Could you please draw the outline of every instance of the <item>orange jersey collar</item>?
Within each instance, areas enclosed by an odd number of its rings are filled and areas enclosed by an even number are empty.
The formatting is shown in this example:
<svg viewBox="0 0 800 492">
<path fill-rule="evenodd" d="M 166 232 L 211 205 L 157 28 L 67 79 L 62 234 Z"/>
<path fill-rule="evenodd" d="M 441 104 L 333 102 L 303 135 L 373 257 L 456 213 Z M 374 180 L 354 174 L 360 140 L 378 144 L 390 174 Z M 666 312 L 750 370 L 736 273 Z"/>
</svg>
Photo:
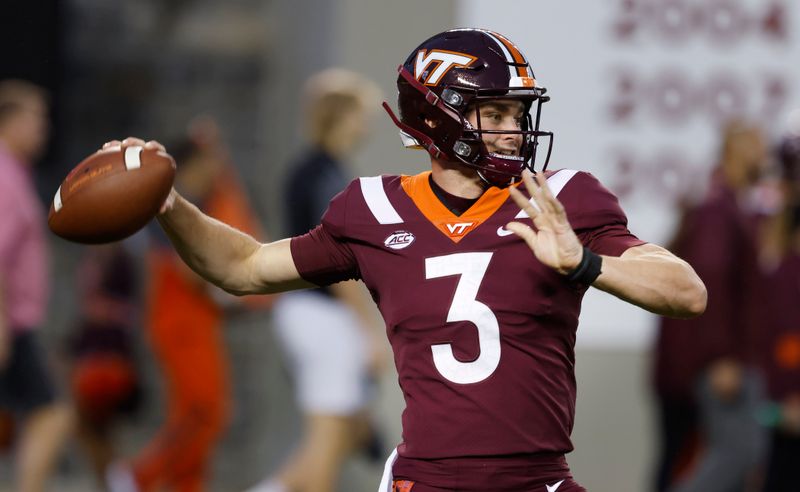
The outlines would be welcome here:
<svg viewBox="0 0 800 492">
<path fill-rule="evenodd" d="M 430 171 L 426 171 L 414 176 L 401 176 L 401 186 L 423 215 L 441 232 L 455 243 L 457 243 L 493 215 L 506 201 L 509 197 L 509 192 L 506 188 L 491 187 L 466 211 L 460 216 L 455 215 L 440 201 L 431 188 L 429 181 Z"/>
</svg>

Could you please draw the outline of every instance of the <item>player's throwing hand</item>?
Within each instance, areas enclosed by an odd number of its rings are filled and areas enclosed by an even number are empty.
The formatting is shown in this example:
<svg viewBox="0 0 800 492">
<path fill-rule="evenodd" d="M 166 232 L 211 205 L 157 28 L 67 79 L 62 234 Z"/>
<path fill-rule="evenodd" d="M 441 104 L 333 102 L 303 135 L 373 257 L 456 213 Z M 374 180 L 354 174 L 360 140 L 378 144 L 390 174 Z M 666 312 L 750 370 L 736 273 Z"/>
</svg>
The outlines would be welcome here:
<svg viewBox="0 0 800 492">
<path fill-rule="evenodd" d="M 580 264 L 583 253 L 583 247 L 569 223 L 563 206 L 549 189 L 543 172 L 534 176 L 526 170 L 522 175 L 522 179 L 533 201 L 529 201 L 516 187 L 509 187 L 510 194 L 516 203 L 533 221 L 535 229 L 520 222 L 510 222 L 506 228 L 525 240 L 539 261 L 563 274 L 569 274 Z"/>
<path fill-rule="evenodd" d="M 167 152 L 164 146 L 159 141 L 152 140 L 145 142 L 144 140 L 134 137 L 129 137 L 121 141 L 117 140 L 107 141 L 102 147 L 102 151 L 111 147 L 124 145 L 129 146 L 141 146 L 147 148 L 154 148 L 163 152 Z M 173 187 L 159 210 L 159 214 L 163 214 L 170 210 L 172 207 L 176 198 L 176 192 Z"/>
</svg>

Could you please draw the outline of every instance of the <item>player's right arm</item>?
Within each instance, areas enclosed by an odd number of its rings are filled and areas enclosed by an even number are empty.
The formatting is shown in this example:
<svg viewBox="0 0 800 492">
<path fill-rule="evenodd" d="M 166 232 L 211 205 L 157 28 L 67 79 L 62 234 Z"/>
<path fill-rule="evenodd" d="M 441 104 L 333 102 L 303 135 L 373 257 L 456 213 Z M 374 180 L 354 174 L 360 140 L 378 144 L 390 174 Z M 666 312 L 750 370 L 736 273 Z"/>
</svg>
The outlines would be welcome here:
<svg viewBox="0 0 800 492">
<path fill-rule="evenodd" d="M 158 217 L 159 222 L 184 262 L 202 277 L 226 291 L 236 295 L 273 293 L 316 286 L 303 280 L 296 268 L 291 252 L 289 239 L 263 244 L 244 233 L 204 214 L 195 206 L 173 191 L 171 202 Z"/>
<path fill-rule="evenodd" d="M 244 233 L 204 214 L 198 208 L 182 197 L 173 188 L 157 219 L 178 253 L 186 264 L 202 277 L 226 291 L 236 295 L 273 293 L 316 286 L 302 279 L 293 260 L 289 239 L 263 244 Z M 145 142 L 139 139 L 129 138 L 121 142 L 109 142 L 103 147 L 115 145 L 140 145 L 165 149 L 156 141 Z"/>
</svg>

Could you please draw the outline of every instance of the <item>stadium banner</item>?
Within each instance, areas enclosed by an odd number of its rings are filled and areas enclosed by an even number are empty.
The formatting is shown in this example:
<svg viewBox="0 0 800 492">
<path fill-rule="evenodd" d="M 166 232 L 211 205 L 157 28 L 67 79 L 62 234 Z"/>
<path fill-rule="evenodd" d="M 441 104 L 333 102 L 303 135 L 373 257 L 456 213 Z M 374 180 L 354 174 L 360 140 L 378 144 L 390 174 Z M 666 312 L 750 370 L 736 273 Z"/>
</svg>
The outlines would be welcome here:
<svg viewBox="0 0 800 492">
<path fill-rule="evenodd" d="M 463 0 L 458 3 L 457 25 L 490 28 L 508 36 L 528 56 L 539 84 L 547 88 L 552 100 L 543 107 L 541 128 L 556 132 L 550 169 L 569 168 L 590 171 L 620 198 L 632 231 L 644 240 L 666 245 L 674 232 L 679 201 L 700 199 L 717 156 L 720 126 L 735 115 L 760 123 L 773 141 L 786 131 L 791 120 L 800 120 L 800 2 L 783 0 L 569 0 L 548 2 L 509 0 Z M 579 346 L 618 348 L 648 348 L 657 321 L 656 317 L 592 288 L 585 299 L 578 339 Z"/>
</svg>

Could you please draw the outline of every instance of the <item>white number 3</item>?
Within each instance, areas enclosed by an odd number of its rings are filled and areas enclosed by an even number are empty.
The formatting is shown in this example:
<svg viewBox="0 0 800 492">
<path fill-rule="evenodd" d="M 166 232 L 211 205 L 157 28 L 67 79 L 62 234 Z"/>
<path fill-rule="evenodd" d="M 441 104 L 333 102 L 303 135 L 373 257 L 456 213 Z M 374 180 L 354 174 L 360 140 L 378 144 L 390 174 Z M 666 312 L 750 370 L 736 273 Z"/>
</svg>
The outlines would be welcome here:
<svg viewBox="0 0 800 492">
<path fill-rule="evenodd" d="M 425 259 L 426 279 L 440 278 L 455 275 L 460 275 L 453 300 L 448 313 L 447 322 L 468 321 L 474 324 L 478 331 L 479 348 L 480 352 L 477 358 L 470 362 L 461 362 L 454 357 L 451 343 L 436 344 L 431 346 L 435 366 L 442 376 L 453 382 L 463 384 L 477 383 L 489 377 L 499 365 L 501 349 L 499 335 L 499 327 L 496 317 L 489 307 L 475 299 L 493 254 L 488 252 L 474 252 L 472 253 L 460 253 Z"/>
</svg>

